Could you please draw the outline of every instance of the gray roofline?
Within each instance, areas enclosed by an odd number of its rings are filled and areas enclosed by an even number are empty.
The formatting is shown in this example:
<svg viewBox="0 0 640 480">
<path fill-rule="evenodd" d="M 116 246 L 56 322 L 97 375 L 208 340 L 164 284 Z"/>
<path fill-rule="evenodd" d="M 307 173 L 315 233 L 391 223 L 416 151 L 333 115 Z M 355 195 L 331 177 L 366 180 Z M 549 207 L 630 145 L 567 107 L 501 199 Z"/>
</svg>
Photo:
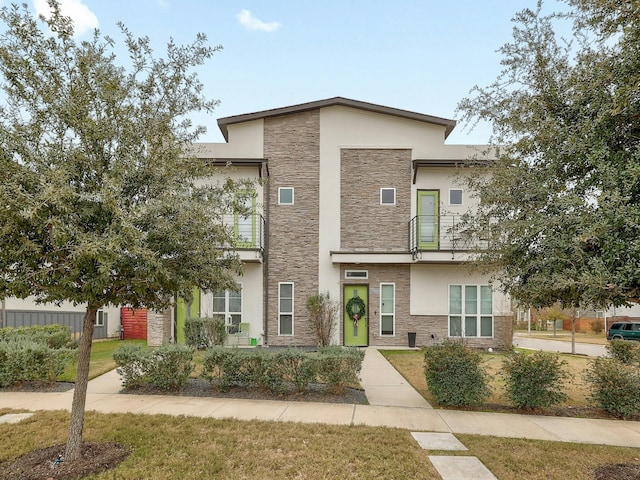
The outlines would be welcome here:
<svg viewBox="0 0 640 480">
<path fill-rule="evenodd" d="M 339 97 L 332 98 L 300 104 L 256 112 L 226 117 L 218 119 L 218 125 L 226 141 L 228 141 L 228 125 L 250 121 L 265 118 L 313 110 L 325 107 L 338 106 L 345 106 L 378 113 L 385 114 L 439 125 L 445 127 L 445 140 L 449 135 L 457 123 L 455 120 L 448 119 L 375 104 Z"/>
</svg>

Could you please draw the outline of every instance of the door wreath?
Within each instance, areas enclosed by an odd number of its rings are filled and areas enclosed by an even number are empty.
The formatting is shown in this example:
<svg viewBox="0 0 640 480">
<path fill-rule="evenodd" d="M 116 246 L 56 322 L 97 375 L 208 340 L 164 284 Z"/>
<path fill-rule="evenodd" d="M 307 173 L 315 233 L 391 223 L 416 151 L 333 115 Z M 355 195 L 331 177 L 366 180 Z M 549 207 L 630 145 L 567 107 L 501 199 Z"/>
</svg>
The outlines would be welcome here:
<svg viewBox="0 0 640 480">
<path fill-rule="evenodd" d="M 354 322 L 354 326 L 357 327 L 359 319 L 365 316 L 365 304 L 363 300 L 359 297 L 353 297 L 349 299 L 346 305 L 346 312 L 350 319 Z"/>
</svg>

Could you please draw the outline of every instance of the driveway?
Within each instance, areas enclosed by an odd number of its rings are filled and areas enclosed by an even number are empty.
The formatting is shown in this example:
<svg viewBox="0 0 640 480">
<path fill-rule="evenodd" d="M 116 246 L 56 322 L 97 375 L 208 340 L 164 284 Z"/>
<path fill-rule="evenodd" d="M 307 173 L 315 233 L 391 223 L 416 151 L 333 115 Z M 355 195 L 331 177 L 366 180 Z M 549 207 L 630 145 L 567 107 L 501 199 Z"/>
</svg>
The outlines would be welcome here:
<svg viewBox="0 0 640 480">
<path fill-rule="evenodd" d="M 517 347 L 534 350 L 540 350 L 564 353 L 571 353 L 571 342 L 533 338 L 528 337 L 527 333 L 515 333 L 513 339 L 513 345 Z M 607 354 L 604 345 L 580 343 L 576 342 L 575 347 L 576 354 L 591 356 L 606 356 Z"/>
</svg>

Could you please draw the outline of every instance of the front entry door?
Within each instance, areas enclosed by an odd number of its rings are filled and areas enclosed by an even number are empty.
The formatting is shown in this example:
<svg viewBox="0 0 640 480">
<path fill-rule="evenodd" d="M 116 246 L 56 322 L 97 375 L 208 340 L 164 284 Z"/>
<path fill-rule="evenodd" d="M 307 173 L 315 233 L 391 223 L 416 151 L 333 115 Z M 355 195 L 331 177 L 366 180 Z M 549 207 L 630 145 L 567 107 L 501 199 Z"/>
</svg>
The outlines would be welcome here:
<svg viewBox="0 0 640 480">
<path fill-rule="evenodd" d="M 369 331 L 368 285 L 344 285 L 343 318 L 344 346 L 368 346 L 368 333 Z M 350 299 L 358 296 L 364 304 L 365 308 L 365 312 L 359 312 L 357 320 L 352 320 L 347 312 L 347 305 Z M 352 304 L 358 304 L 361 302 L 352 302 Z"/>
</svg>

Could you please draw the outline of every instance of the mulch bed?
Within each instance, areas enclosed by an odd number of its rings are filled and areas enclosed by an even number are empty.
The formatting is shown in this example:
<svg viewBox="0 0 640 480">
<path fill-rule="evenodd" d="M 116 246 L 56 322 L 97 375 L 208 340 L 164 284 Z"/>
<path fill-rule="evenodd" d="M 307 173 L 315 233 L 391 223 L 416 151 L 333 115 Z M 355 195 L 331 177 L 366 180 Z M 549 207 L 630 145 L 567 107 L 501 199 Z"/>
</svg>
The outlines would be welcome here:
<svg viewBox="0 0 640 480">
<path fill-rule="evenodd" d="M 103 472 L 114 468 L 130 455 L 131 449 L 117 443 L 100 443 L 84 442 L 81 447 L 81 457 L 77 461 L 71 462 L 60 461 L 54 464 L 59 455 L 64 451 L 66 445 L 62 444 L 41 449 L 30 452 L 12 461 L 0 465 L 0 478 L 8 480 L 36 480 L 79 479 L 88 475 Z"/>
</svg>

